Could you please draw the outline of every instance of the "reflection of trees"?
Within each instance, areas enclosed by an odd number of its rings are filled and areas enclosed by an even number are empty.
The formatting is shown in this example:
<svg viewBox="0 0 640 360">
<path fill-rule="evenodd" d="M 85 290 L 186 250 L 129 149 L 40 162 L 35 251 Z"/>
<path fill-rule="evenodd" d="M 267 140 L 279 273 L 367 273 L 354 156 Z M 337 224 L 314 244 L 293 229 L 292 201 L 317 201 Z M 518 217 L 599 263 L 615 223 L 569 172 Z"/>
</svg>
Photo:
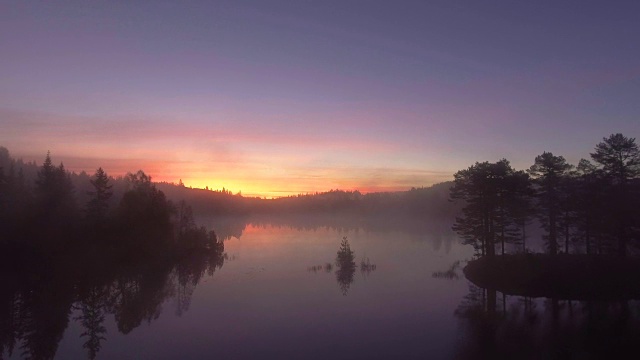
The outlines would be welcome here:
<svg viewBox="0 0 640 360">
<path fill-rule="evenodd" d="M 342 294 L 346 296 L 354 280 L 354 276 L 357 268 L 355 260 L 355 252 L 351 248 L 346 236 L 344 236 L 336 256 L 335 265 L 336 269 L 335 273 L 336 279 Z M 371 272 L 375 271 L 377 267 L 368 257 L 364 257 L 361 261 L 360 266 L 360 271 L 363 277 L 367 277 Z M 323 272 L 328 274 L 333 271 L 334 265 L 330 263 L 325 263 L 325 265 L 314 265 L 307 268 L 307 271 L 314 273 Z"/>
<path fill-rule="evenodd" d="M 92 189 L 80 192 L 90 195 L 81 212 L 77 204 L 71 177 L 62 164 L 56 167 L 48 154 L 43 165 L 34 172 L 33 193 L 19 170 L 16 175 L 14 165 L 19 164 L 10 159 L 6 150 L 0 147 L 0 260 L 0 349 L 0 358 L 7 352 L 11 355 L 18 346 L 24 358 L 49 359 L 54 358 L 59 343 L 67 327 L 72 309 L 78 314 L 73 318 L 83 326 L 81 337 L 89 358 L 95 358 L 107 336 L 104 322 L 107 315 L 114 315 L 119 331 L 127 334 L 142 323 L 160 317 L 164 300 L 177 294 L 179 313 L 187 310 L 193 290 L 205 272 L 211 274 L 224 263 L 224 248 L 214 232 L 195 225 L 191 208 L 182 201 L 177 208 L 143 171 L 126 174 L 126 189 L 121 189 L 117 206 L 110 209 L 112 194 L 111 179 L 99 168 L 92 181 L 85 173 L 84 180 Z M 3 164 L 9 164 L 6 175 Z"/>
<path fill-rule="evenodd" d="M 218 242 L 210 252 L 197 252 L 177 263 L 174 269 L 175 286 L 176 314 L 179 316 L 189 309 L 191 296 L 196 286 L 206 273 L 210 276 L 218 269 L 223 266 L 225 259 L 223 242 Z"/>
<path fill-rule="evenodd" d="M 469 292 L 454 314 L 461 319 L 464 331 L 461 346 L 457 347 L 456 358 L 463 359 L 507 358 L 611 358 L 622 358 L 625 353 L 638 355 L 638 350 L 635 341 L 640 335 L 640 304 L 636 301 L 614 301 L 608 302 L 559 300 L 555 299 L 537 299 L 509 296 L 493 291 L 479 288 L 472 285 Z"/>
<path fill-rule="evenodd" d="M 97 286 L 88 290 L 86 294 L 81 295 L 79 306 L 81 315 L 74 319 L 80 322 L 85 330 L 80 336 L 86 338 L 83 347 L 87 350 L 89 359 L 95 359 L 101 347 L 101 342 L 106 339 L 106 328 L 104 325 L 107 302 L 109 293 L 107 288 L 101 286 Z"/>
<path fill-rule="evenodd" d="M 68 322 L 73 299 L 68 282 L 47 281 L 21 291 L 19 296 L 20 300 L 19 319 L 20 336 L 22 357 L 32 359 L 52 359 L 55 355 L 59 342 L 62 338 Z"/>
<path fill-rule="evenodd" d="M 245 216 L 229 216 L 227 217 L 222 217 L 210 219 L 211 218 L 205 218 L 206 224 L 211 227 L 215 229 L 219 240 L 224 241 L 228 240 L 234 237 L 240 239 L 245 229 L 249 222 Z"/>
<path fill-rule="evenodd" d="M 363 259 L 362 258 L 360 265 L 360 271 L 362 275 L 366 277 L 367 276 L 372 272 L 376 270 L 377 266 L 376 265 L 371 263 L 369 258 L 367 257 Z"/>
<path fill-rule="evenodd" d="M 20 319 L 20 303 L 19 305 L 20 300 L 17 293 L 11 293 L 7 294 L 3 290 L 0 301 L 0 356 L 6 352 L 11 356 L 16 345 L 16 339 L 21 338 Z"/>
<path fill-rule="evenodd" d="M 115 292 L 113 301 L 111 305 L 115 316 L 119 331 L 125 334 L 130 332 L 141 324 L 143 320 L 150 322 L 158 318 L 162 310 L 161 306 L 165 299 L 173 295 L 171 283 L 168 283 L 168 273 L 167 269 L 153 269 L 157 271 L 150 271 L 123 278 L 117 280 L 114 287 Z"/>
<path fill-rule="evenodd" d="M 109 316 L 114 316 L 119 331 L 126 334 L 132 331 L 144 321 L 150 322 L 161 315 L 163 302 L 174 296 L 179 303 L 179 313 L 187 310 L 193 290 L 205 274 L 213 274 L 215 270 L 221 268 L 224 262 L 224 248 L 222 243 L 216 243 L 210 249 L 183 254 L 179 257 L 169 258 L 164 254 L 123 264 L 112 261 L 100 261 L 96 258 L 74 263 L 67 260 L 51 261 L 47 265 L 25 267 L 19 271 L 2 274 L 8 270 L 4 266 L 0 267 L 0 277 L 10 279 L 0 290 L 0 358 L 5 354 L 11 355 L 18 350 L 23 358 L 38 359 L 51 359 L 55 357 L 59 343 L 68 325 L 71 309 L 77 309 L 77 315 L 72 320 L 77 321 L 83 328 L 80 337 L 89 359 L 95 359 L 108 336 L 104 320 Z M 92 263 L 100 264 L 93 266 L 86 265 Z"/>
</svg>

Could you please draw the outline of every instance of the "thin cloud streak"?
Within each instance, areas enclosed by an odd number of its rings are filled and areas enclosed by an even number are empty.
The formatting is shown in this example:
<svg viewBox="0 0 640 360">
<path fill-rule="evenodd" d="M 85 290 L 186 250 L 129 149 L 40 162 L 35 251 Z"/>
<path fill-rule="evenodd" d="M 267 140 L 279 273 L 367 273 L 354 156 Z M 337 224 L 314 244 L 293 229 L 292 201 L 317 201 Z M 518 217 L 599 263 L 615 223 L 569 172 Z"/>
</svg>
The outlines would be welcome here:
<svg viewBox="0 0 640 360">
<path fill-rule="evenodd" d="M 180 179 L 188 186 L 217 189 L 224 187 L 233 191 L 262 196 L 278 196 L 283 193 L 306 193 L 332 189 L 359 190 L 364 192 L 406 190 L 415 186 L 426 186 L 449 178 L 450 173 L 424 170 L 420 168 L 380 168 L 387 158 L 391 164 L 399 147 L 382 141 L 368 142 L 364 139 L 354 140 L 338 136 L 329 138 L 293 136 L 284 132 L 262 133 L 254 131 L 248 134 L 225 130 L 225 135 L 218 133 L 213 136 L 206 130 L 198 130 L 194 124 L 176 128 L 172 122 L 143 120 L 137 121 L 30 113 L 0 108 L 4 129 L 7 134 L 13 134 L 4 145 L 15 155 L 29 161 L 41 162 L 46 151 L 51 151 L 55 162 L 63 162 L 69 171 L 93 173 L 99 165 L 114 177 L 143 169 L 157 181 L 176 182 Z M 350 165 L 369 161 L 366 157 L 380 153 L 378 160 L 368 165 Z M 21 143 L 21 138 L 30 138 L 29 144 Z"/>
</svg>

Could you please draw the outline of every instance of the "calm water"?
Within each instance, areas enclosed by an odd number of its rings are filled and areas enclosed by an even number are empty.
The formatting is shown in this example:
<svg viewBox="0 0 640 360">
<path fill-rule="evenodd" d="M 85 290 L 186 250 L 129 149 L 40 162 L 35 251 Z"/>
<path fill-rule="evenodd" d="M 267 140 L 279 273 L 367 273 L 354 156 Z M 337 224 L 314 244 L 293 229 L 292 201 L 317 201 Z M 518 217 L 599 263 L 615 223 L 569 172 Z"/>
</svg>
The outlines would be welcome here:
<svg viewBox="0 0 640 360">
<path fill-rule="evenodd" d="M 637 337 L 637 303 L 591 304 L 541 299 L 522 299 L 474 288 L 456 267 L 447 272 L 455 262 L 472 257 L 472 249 L 459 243 L 447 224 L 415 223 L 385 225 L 377 221 L 353 222 L 335 221 L 329 226 L 321 226 L 322 220 L 267 220 L 247 222 L 203 219 L 225 239 L 225 255 L 221 266 L 184 265 L 149 276 L 136 274 L 134 280 L 115 285 L 97 294 L 93 311 L 77 301 L 70 306 L 67 322 L 43 321 L 44 327 L 62 323 L 60 331 L 42 329 L 41 334 L 15 345 L 12 358 L 20 358 L 33 346 L 53 347 L 56 359 L 85 359 L 95 355 L 97 359 L 390 359 L 421 359 L 480 358 L 497 356 L 539 358 L 561 357 L 567 352 L 584 356 L 624 346 L 626 341 Z M 345 277 L 335 263 L 336 255 L 344 236 L 355 253 L 356 270 Z M 366 258 L 373 266 L 363 270 L 360 265 Z M 132 291 L 136 296 L 117 295 Z M 100 296 L 112 298 L 104 302 Z"/>
</svg>

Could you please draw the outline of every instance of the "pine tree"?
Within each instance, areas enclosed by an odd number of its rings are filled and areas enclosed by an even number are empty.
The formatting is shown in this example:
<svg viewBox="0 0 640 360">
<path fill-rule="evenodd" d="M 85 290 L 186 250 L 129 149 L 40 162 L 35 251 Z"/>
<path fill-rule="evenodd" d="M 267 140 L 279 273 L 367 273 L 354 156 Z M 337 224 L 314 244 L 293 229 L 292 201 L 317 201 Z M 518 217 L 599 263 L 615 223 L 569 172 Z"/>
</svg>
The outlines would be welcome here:
<svg viewBox="0 0 640 360">
<path fill-rule="evenodd" d="M 632 189 L 632 181 L 640 176 L 640 150 L 635 142 L 635 138 L 628 138 L 619 133 L 611 135 L 607 138 L 603 138 L 603 142 L 596 145 L 595 152 L 591 153 L 591 157 L 599 166 L 608 185 L 606 189 L 607 195 L 605 205 L 607 209 L 607 221 L 611 224 L 610 235 L 617 239 L 617 246 L 618 254 L 622 256 L 626 255 L 629 240 L 638 236 L 639 229 L 637 224 L 639 215 L 638 210 L 640 203 L 637 189 Z"/>
<path fill-rule="evenodd" d="M 350 245 L 346 236 L 344 236 L 339 250 L 337 253 L 336 264 L 337 268 L 336 275 L 336 279 L 343 295 L 347 295 L 349 289 L 354 280 L 354 276 L 356 268 L 354 252 L 350 249 Z"/>
<path fill-rule="evenodd" d="M 558 253 L 558 235 L 560 228 L 561 207 L 564 195 L 561 188 L 563 179 L 567 177 L 572 165 L 568 164 L 563 156 L 555 156 L 550 152 L 543 152 L 543 154 L 536 157 L 534 163 L 528 171 L 537 186 L 536 193 L 538 200 L 539 215 L 543 227 L 548 233 L 545 237 L 547 241 L 547 246 L 550 254 L 554 255 Z"/>
<path fill-rule="evenodd" d="M 620 185 L 626 184 L 631 179 L 640 176 L 640 150 L 635 142 L 635 138 L 628 138 L 619 133 L 610 135 L 609 138 L 603 138 L 603 142 L 596 145 L 595 152 L 590 154 L 593 160 L 602 167 L 603 172 L 615 182 Z"/>
<path fill-rule="evenodd" d="M 92 219 L 97 220 L 103 219 L 106 215 L 109 206 L 108 202 L 113 194 L 111 190 L 112 186 L 109 183 L 109 179 L 106 173 L 100 166 L 94 174 L 94 179 L 90 180 L 91 185 L 94 187 L 94 191 L 88 191 L 87 193 L 91 198 L 86 207 L 87 216 Z"/>
<path fill-rule="evenodd" d="M 38 207 L 40 220 L 53 226 L 65 226 L 65 223 L 73 222 L 76 214 L 76 205 L 74 195 L 74 188 L 70 178 L 62 163 L 57 167 L 53 166 L 49 151 L 44 162 L 37 175 L 35 191 L 36 200 Z"/>
<path fill-rule="evenodd" d="M 602 205 L 605 201 L 605 196 L 603 178 L 600 171 L 589 160 L 581 159 L 578 164 L 577 169 L 576 189 L 577 193 L 576 204 L 576 222 L 579 240 L 584 243 L 586 254 L 602 253 L 602 244 L 603 220 L 605 217 L 605 212 Z"/>
<path fill-rule="evenodd" d="M 521 171 L 515 171 L 505 158 L 495 163 L 484 162 L 475 164 L 467 169 L 459 171 L 454 175 L 455 180 L 450 192 L 451 200 L 463 200 L 465 204 L 462 210 L 462 217 L 457 217 L 453 229 L 464 239 L 466 244 L 472 244 L 479 255 L 486 256 L 494 256 L 496 243 L 501 244 L 501 252 L 505 254 L 505 245 L 509 243 L 517 243 L 521 237 L 518 230 L 526 223 L 526 215 L 525 211 L 528 203 L 529 181 L 527 174 Z"/>
</svg>

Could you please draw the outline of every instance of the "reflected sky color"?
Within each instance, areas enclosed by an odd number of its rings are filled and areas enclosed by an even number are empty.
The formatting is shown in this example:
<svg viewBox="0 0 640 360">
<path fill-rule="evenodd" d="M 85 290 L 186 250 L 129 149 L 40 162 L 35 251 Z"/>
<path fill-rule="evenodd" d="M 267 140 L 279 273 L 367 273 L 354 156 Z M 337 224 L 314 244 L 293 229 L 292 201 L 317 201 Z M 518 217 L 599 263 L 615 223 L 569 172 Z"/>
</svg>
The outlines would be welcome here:
<svg viewBox="0 0 640 360">
<path fill-rule="evenodd" d="M 581 2 L 569 3 L 546 2 L 406 1 L 325 1 L 319 2 L 279 1 L 87 2 L 81 1 L 3 3 L 0 10 L 0 79 L 0 143 L 16 156 L 41 162 L 48 149 L 71 170 L 93 172 L 99 165 L 115 176 L 142 168 L 159 181 L 182 181 L 194 187 L 226 188 L 246 194 L 273 196 L 338 188 L 368 191 L 401 190 L 451 179 L 454 172 L 478 161 L 508 158 L 518 168 L 527 168 L 542 151 L 552 151 L 575 163 L 589 152 L 602 137 L 618 131 L 635 138 L 640 131 L 640 49 L 637 45 L 639 2 Z"/>
<path fill-rule="evenodd" d="M 384 232 L 358 230 L 338 231 L 322 227 L 311 230 L 295 230 L 288 227 L 258 226 L 248 224 L 240 237 L 225 241 L 225 251 L 230 258 L 210 277 L 206 276 L 195 289 L 189 310 L 179 317 L 174 316 L 175 300 L 167 300 L 158 319 L 144 324 L 125 336 L 111 326 L 99 356 L 106 358 L 202 359 L 216 356 L 227 359 L 280 358 L 324 359 L 329 358 L 423 358 L 446 359 L 455 349 L 457 323 L 453 313 L 468 290 L 467 280 L 452 281 L 432 278 L 432 272 L 445 269 L 454 261 L 471 255 L 471 249 L 457 243 L 453 234 L 412 234 L 394 231 Z M 343 236 L 347 235 L 358 264 L 365 255 L 379 268 L 367 277 L 357 270 L 347 295 L 342 295 L 334 273 L 308 272 L 309 266 L 334 262 Z M 84 351 L 78 343 L 77 325 L 72 323 L 61 343 L 58 356 L 69 358 Z"/>
</svg>

